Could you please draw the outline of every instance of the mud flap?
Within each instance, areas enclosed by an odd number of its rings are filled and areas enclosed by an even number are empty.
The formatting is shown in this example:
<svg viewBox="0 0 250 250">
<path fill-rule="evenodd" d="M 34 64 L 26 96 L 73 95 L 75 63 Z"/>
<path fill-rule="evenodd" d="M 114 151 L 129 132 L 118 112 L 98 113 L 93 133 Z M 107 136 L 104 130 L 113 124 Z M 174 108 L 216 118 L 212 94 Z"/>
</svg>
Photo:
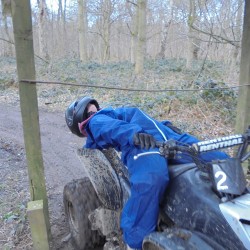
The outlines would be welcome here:
<svg viewBox="0 0 250 250">
<path fill-rule="evenodd" d="M 112 167 L 110 163 L 105 156 L 100 150 L 96 149 L 90 149 L 82 148 L 77 150 L 77 154 L 84 167 L 89 178 L 102 204 L 107 208 L 112 210 L 116 210 L 122 207 L 122 193 L 119 181 L 116 173 Z"/>
</svg>

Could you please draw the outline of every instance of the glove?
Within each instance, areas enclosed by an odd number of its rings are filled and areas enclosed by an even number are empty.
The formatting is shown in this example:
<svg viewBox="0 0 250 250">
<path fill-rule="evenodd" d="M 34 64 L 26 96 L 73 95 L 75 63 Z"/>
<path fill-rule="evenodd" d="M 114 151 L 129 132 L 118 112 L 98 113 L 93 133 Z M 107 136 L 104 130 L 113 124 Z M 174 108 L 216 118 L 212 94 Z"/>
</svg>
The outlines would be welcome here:
<svg viewBox="0 0 250 250">
<path fill-rule="evenodd" d="M 133 137 L 133 139 L 134 145 L 139 146 L 140 146 L 141 149 L 149 149 L 151 146 L 151 148 L 155 148 L 156 144 L 156 140 L 155 139 L 152 135 L 144 133 L 135 133 Z"/>
</svg>

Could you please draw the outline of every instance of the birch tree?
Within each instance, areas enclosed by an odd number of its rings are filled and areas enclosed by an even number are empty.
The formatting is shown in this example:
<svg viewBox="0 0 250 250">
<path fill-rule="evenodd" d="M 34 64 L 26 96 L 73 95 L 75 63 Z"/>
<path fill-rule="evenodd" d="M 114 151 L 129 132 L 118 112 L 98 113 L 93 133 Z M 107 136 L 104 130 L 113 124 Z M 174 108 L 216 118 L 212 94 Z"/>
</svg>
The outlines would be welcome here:
<svg viewBox="0 0 250 250">
<path fill-rule="evenodd" d="M 60 44 L 60 49 L 62 49 L 62 51 L 65 51 L 67 46 L 66 43 L 66 33 L 65 20 L 65 16 L 64 14 L 62 0 L 58 0 L 57 20 L 57 28 L 56 30 L 58 34 L 57 38 L 59 38 L 57 42 L 57 44 Z"/>
<path fill-rule="evenodd" d="M 127 2 L 126 6 L 131 20 L 131 25 L 127 24 L 131 38 L 130 41 L 130 62 L 133 64 L 135 64 L 136 60 L 136 52 L 138 33 L 138 5 L 132 2 Z"/>
<path fill-rule="evenodd" d="M 102 16 L 101 20 L 102 28 L 102 35 L 103 45 L 101 57 L 102 62 L 105 62 L 109 60 L 110 58 L 110 38 L 111 20 L 112 8 L 112 4 L 111 0 L 104 0 L 102 6 Z"/>
<path fill-rule="evenodd" d="M 162 21 L 161 25 L 162 25 L 161 39 L 160 46 L 160 51 L 157 56 L 158 58 L 165 59 L 165 54 L 167 46 L 168 33 L 171 26 L 171 25 L 173 18 L 173 0 L 170 0 L 169 3 L 170 14 L 165 14 L 166 10 L 164 7 L 160 12 L 160 16 Z"/>
<path fill-rule="evenodd" d="M 49 60 L 49 56 L 47 42 L 48 40 L 46 35 L 47 27 L 46 29 L 47 14 L 47 10 L 46 1 L 44 0 L 40 0 L 38 1 L 39 7 L 39 11 L 38 26 L 39 38 L 39 42 L 40 56 L 45 59 L 48 60 Z"/>
<path fill-rule="evenodd" d="M 193 29 L 193 25 L 195 21 L 196 21 L 198 17 L 196 13 L 196 1 L 192 0 L 189 0 L 189 5 L 188 24 L 188 51 L 186 65 L 187 68 L 190 69 L 192 68 L 192 64 L 193 60 L 197 60 L 198 59 L 198 55 L 199 47 L 198 48 L 199 42 L 197 38 L 196 37 L 196 33 L 198 32 Z"/>
<path fill-rule="evenodd" d="M 242 29 L 242 25 L 243 9 L 243 5 L 242 0 L 237 0 L 237 10 L 235 24 L 236 25 L 235 30 L 235 39 L 238 44 L 240 44 Z M 238 58 L 240 51 L 240 46 L 235 46 L 233 56 L 235 64 L 238 60 Z"/>
<path fill-rule="evenodd" d="M 8 14 L 3 11 L 2 14 L 2 19 L 0 15 L 0 31 L 2 31 L 1 34 L 0 40 L 4 41 L 3 42 L 2 48 L 3 46 L 2 53 L 5 55 L 13 55 L 14 51 L 13 49 L 14 41 L 12 37 L 10 30 L 9 32 L 8 19 Z M 2 28 L 3 25 L 3 30 Z M 1 5 L 0 7 L 1 9 Z"/>
<path fill-rule="evenodd" d="M 144 60 L 146 49 L 146 14 L 147 0 L 138 0 L 138 4 L 137 2 L 138 8 L 138 37 L 136 55 L 135 72 L 136 74 L 140 74 L 143 72 L 144 64 Z"/>
<path fill-rule="evenodd" d="M 88 58 L 87 53 L 87 28 L 88 30 L 87 17 L 86 0 L 78 0 L 78 21 L 79 39 L 79 48 L 80 60 L 84 62 L 86 62 Z"/>
</svg>

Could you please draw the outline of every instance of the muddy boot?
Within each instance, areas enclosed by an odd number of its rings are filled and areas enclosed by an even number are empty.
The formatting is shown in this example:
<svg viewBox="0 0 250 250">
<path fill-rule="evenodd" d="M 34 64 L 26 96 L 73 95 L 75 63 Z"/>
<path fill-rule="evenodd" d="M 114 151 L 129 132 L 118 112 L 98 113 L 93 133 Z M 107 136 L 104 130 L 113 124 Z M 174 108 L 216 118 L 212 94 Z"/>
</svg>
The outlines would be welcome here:
<svg viewBox="0 0 250 250">
<path fill-rule="evenodd" d="M 118 242 L 106 242 L 103 248 L 103 250 L 121 250 L 119 245 Z"/>
<path fill-rule="evenodd" d="M 103 249 L 104 250 L 127 250 L 127 247 L 122 238 L 122 234 L 121 234 L 114 236 L 110 237 L 106 237 L 107 241 L 104 246 Z"/>
<path fill-rule="evenodd" d="M 142 250 L 140 249 L 134 248 L 130 248 L 129 245 L 126 245 L 127 249 L 126 247 L 126 250 Z"/>
</svg>

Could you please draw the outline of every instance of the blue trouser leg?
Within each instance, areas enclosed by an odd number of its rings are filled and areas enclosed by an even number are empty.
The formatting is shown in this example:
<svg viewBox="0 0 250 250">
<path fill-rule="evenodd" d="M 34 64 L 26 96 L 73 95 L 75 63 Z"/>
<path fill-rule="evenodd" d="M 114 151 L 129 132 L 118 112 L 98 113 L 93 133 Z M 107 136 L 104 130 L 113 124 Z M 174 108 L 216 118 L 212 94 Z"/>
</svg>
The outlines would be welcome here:
<svg viewBox="0 0 250 250">
<path fill-rule="evenodd" d="M 122 227 L 125 242 L 132 248 L 141 248 L 144 237 L 155 229 L 157 222 L 159 210 L 159 204 L 169 180 L 166 160 L 162 156 L 157 155 L 148 156 L 142 157 L 137 160 L 130 159 L 127 164 L 130 173 L 131 195 L 124 207 L 122 212 L 121 223 L 121 229 Z"/>
</svg>

